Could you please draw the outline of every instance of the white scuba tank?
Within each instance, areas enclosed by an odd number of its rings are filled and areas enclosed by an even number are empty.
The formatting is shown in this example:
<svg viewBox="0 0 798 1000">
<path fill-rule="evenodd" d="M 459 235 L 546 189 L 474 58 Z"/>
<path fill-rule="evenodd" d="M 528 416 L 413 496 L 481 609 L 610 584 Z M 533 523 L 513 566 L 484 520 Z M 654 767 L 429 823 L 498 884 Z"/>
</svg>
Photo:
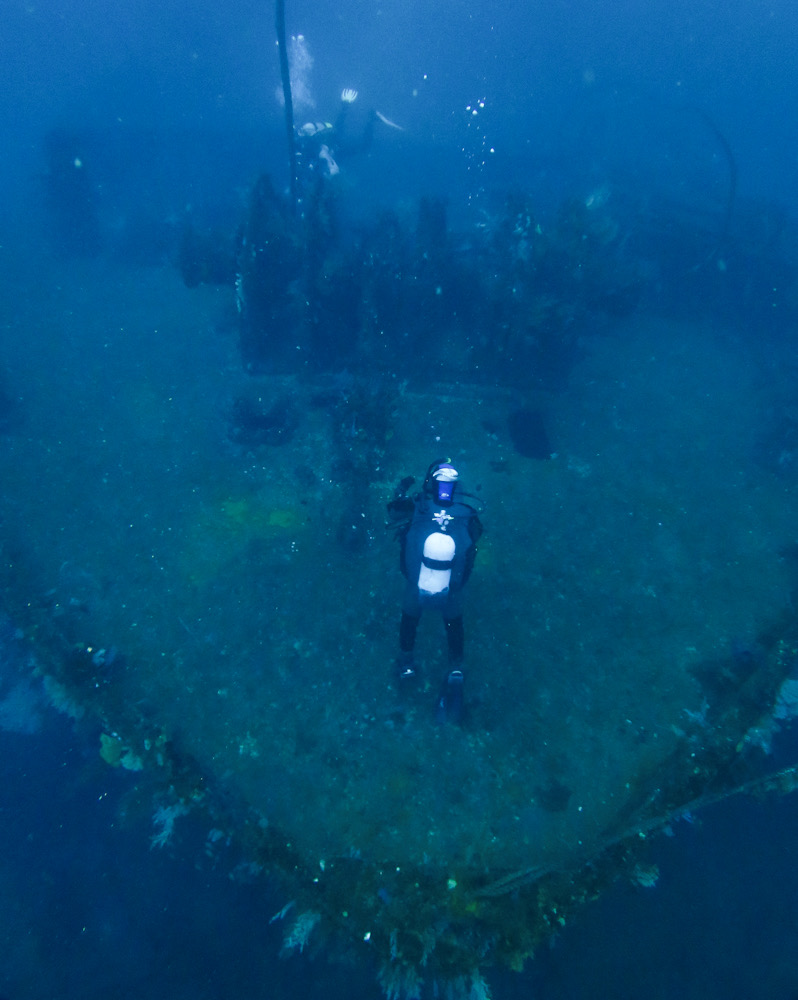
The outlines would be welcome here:
<svg viewBox="0 0 798 1000">
<path fill-rule="evenodd" d="M 433 595 L 441 594 L 448 589 L 451 577 L 451 567 L 456 548 L 454 539 L 449 535 L 439 532 L 433 532 L 425 540 L 423 550 L 423 556 L 418 579 L 418 590 L 426 594 Z M 433 561 L 437 563 L 448 563 L 448 567 L 434 568 L 426 564 L 425 560 Z"/>
</svg>

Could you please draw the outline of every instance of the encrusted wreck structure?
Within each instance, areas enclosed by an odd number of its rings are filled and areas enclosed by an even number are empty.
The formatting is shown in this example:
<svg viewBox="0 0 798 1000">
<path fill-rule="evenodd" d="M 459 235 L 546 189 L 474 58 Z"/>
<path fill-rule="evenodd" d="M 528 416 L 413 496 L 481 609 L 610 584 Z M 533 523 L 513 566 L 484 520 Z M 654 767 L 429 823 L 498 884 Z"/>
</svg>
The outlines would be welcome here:
<svg viewBox="0 0 798 1000">
<path fill-rule="evenodd" d="M 284 895 L 285 947 L 374 956 L 386 996 L 410 1000 L 432 983 L 458 997 L 484 993 L 484 971 L 496 963 L 518 968 L 610 881 L 624 875 L 650 885 L 649 836 L 688 810 L 741 789 L 792 791 L 796 773 L 768 756 L 796 715 L 795 510 L 798 428 L 791 403 L 795 372 L 774 330 L 770 268 L 780 266 L 779 317 L 795 313 L 794 232 L 786 219 L 773 230 L 763 209 L 744 208 L 760 227 L 700 220 L 662 202 L 632 203 L 604 188 L 566 201 L 554 216 L 539 216 L 529 195 L 512 192 L 462 229 L 451 226 L 442 200 L 386 209 L 367 226 L 345 226 L 333 187 L 317 184 L 296 213 L 265 176 L 256 183 L 239 229 L 221 236 L 186 226 L 176 269 L 126 269 L 103 258 L 53 261 L 42 293 L 40 256 L 20 261 L 2 310 L 9 337 L 0 407 L 0 605 L 30 651 L 16 669 L 40 678 L 52 700 L 83 721 L 107 765 L 136 770 L 155 813 L 154 845 L 179 844 L 181 817 L 193 810 L 237 842 L 250 874 L 277 880 Z M 400 482 L 447 453 L 484 506 L 485 531 L 468 595 L 466 709 L 463 727 L 434 725 L 431 708 L 443 668 L 438 622 L 423 621 L 418 640 L 424 684 L 409 698 L 396 690 L 393 673 L 401 589 L 396 544 L 384 511 Z"/>
</svg>

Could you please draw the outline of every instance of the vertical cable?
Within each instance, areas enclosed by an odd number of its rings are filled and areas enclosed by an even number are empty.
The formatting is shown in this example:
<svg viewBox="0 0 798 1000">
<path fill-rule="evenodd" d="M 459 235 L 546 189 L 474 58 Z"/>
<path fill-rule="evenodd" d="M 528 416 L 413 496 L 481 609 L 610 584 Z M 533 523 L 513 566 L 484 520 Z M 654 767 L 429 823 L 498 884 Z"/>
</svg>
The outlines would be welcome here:
<svg viewBox="0 0 798 1000">
<path fill-rule="evenodd" d="M 288 57 L 285 32 L 285 7 L 284 0 L 276 0 L 276 28 L 285 110 L 285 118 L 289 164 L 289 187 L 292 212 L 296 213 L 297 203 L 297 192 L 294 126 L 293 106 Z"/>
</svg>

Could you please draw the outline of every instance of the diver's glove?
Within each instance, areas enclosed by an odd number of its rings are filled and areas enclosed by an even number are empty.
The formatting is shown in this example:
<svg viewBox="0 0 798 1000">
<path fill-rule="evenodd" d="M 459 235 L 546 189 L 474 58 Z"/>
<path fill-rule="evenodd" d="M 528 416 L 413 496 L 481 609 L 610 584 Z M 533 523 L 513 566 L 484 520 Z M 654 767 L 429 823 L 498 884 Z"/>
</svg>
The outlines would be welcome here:
<svg viewBox="0 0 798 1000">
<path fill-rule="evenodd" d="M 350 88 L 344 88 L 341 93 L 341 101 L 345 103 L 349 104 L 353 103 L 356 99 L 358 95 L 357 90 Z"/>
<path fill-rule="evenodd" d="M 387 511 L 390 525 L 398 525 L 411 519 L 415 509 L 413 500 L 409 497 L 405 496 L 399 496 L 391 500 L 387 505 Z"/>
</svg>

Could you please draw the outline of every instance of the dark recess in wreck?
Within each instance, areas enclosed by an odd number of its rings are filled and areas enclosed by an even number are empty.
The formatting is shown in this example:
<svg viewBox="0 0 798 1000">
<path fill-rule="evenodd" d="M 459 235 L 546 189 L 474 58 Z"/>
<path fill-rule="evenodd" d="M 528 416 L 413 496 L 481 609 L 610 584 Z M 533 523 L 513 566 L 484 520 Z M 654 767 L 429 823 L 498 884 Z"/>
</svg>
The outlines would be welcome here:
<svg viewBox="0 0 798 1000">
<path fill-rule="evenodd" d="M 551 459 L 553 449 L 547 432 L 543 413 L 538 409 L 533 409 L 525 407 L 511 412 L 508 418 L 509 435 L 516 450 L 522 456 L 539 460 Z"/>
</svg>

